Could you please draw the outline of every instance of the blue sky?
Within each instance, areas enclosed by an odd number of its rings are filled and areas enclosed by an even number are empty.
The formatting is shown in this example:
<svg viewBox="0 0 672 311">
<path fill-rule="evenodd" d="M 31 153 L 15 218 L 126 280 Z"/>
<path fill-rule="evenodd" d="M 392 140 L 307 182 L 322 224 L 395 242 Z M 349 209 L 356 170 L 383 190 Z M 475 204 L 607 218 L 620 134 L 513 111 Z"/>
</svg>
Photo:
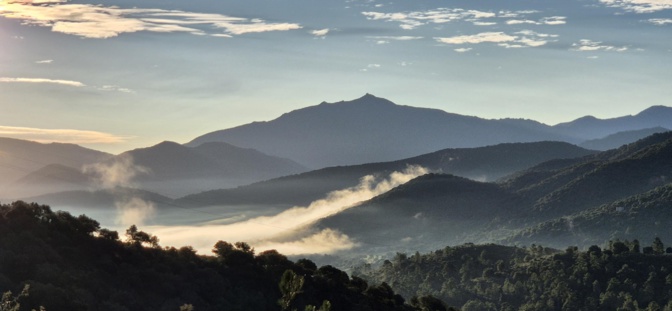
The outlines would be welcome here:
<svg viewBox="0 0 672 311">
<path fill-rule="evenodd" d="M 128 1 L 0 0 L 0 136 L 46 141 L 70 142 L 115 153 L 168 140 L 185 142 L 204 133 L 256 121 L 269 120 L 291 110 L 320 103 L 354 99 L 368 92 L 404 105 L 436 108 L 451 112 L 490 118 L 531 118 L 551 125 L 588 115 L 604 118 L 636 113 L 652 105 L 672 105 L 672 0 L 448 1 L 268 0 L 233 1 L 219 0 Z"/>
</svg>

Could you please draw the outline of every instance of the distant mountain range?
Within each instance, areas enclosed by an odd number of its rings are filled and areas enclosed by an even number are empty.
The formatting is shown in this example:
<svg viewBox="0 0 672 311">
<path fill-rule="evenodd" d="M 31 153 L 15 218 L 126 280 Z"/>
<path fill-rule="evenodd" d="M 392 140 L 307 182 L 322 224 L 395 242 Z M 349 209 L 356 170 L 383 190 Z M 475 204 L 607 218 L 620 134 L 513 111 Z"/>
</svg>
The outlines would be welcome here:
<svg viewBox="0 0 672 311">
<path fill-rule="evenodd" d="M 113 155 L 98 151 L 81 147 L 77 145 L 56 143 L 44 144 L 30 141 L 0 137 L 0 181 L 0 198 L 5 198 L 10 195 L 9 191 L 13 184 L 28 175 L 36 171 L 51 165 L 57 165 L 47 169 L 51 175 L 57 168 L 64 170 L 68 168 L 80 168 L 85 165 L 96 163 L 110 158 Z M 64 176 L 65 180 L 60 180 L 63 182 L 70 182 L 70 177 Z"/>
<path fill-rule="evenodd" d="M 605 150 L 614 149 L 626 144 L 631 143 L 656 133 L 660 133 L 669 131 L 669 129 L 658 127 L 648 128 L 636 130 L 626 131 L 615 133 L 599 139 L 593 139 L 582 142 L 579 146 L 587 149 L 598 150 Z"/>
<path fill-rule="evenodd" d="M 546 125 L 532 120 L 514 119 L 490 120 L 450 113 L 440 110 L 397 105 L 388 100 L 368 94 L 355 100 L 321 104 L 289 112 L 272 121 L 252 123 L 199 136 L 186 145 L 193 146 L 215 141 L 225 142 L 238 146 L 257 149 L 265 153 L 290 159 L 314 169 L 331 166 L 357 164 L 396 160 L 447 148 L 460 148 L 477 147 L 511 142 L 562 141 L 578 144 L 590 139 L 599 139 L 615 133 L 657 127 L 672 128 L 672 107 L 654 106 L 635 115 L 603 120 L 592 117 L 586 117 L 553 126 Z"/>
<path fill-rule="evenodd" d="M 331 167 L 290 176 L 283 177 L 236 188 L 215 190 L 187 196 L 178 200 L 180 204 L 187 206 L 227 205 L 250 204 L 271 204 L 304 205 L 323 197 L 329 192 L 357 185 L 361 177 L 368 175 L 384 176 L 394 171 L 400 171 L 411 165 L 418 165 L 435 172 L 448 173 L 473 179 L 492 181 L 552 159 L 574 158 L 596 153 L 567 143 L 559 142 L 536 142 L 534 143 L 511 143 L 475 148 L 446 149 L 415 157 L 395 161 L 356 165 Z"/>
<path fill-rule="evenodd" d="M 66 155 L 46 149 L 54 146 L 64 149 L 62 145 L 49 145 L 20 141 L 11 141 L 17 145 L 25 145 L 33 148 L 15 157 L 28 164 L 16 170 L 16 181 L 6 184 L 4 196 L 15 198 L 22 198 L 66 191 L 86 191 L 116 186 L 140 188 L 173 197 L 177 197 L 210 189 L 229 188 L 271 178 L 303 172 L 307 169 L 293 161 L 267 155 L 255 150 L 236 147 L 225 143 L 207 143 L 193 148 L 170 142 L 164 142 L 151 147 L 132 150 L 115 156 L 105 154 L 74 146 L 66 146 L 71 153 Z M 121 179 L 112 185 L 106 184 L 105 179 Z M 2 144 L 3 150 L 11 150 Z"/>
</svg>

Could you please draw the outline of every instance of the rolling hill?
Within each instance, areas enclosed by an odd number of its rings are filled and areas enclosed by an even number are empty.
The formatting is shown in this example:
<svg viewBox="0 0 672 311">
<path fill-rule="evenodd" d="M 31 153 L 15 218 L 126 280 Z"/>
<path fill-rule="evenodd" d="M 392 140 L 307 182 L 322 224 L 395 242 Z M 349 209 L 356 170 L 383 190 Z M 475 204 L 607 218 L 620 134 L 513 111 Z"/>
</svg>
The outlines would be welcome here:
<svg viewBox="0 0 672 311">
<path fill-rule="evenodd" d="M 331 167 L 230 189 L 215 190 L 187 196 L 178 200 L 181 204 L 189 206 L 255 204 L 271 204 L 304 205 L 325 196 L 328 192 L 354 186 L 358 183 L 359 179 L 367 175 L 385 175 L 391 172 L 405 169 L 408 165 L 419 165 L 432 171 L 452 174 L 468 178 L 491 181 L 549 160 L 559 158 L 575 158 L 595 153 L 567 143 L 555 142 L 537 142 L 535 143 L 515 143 L 473 148 L 446 149 L 419 156 L 401 160 L 359 165 Z"/>
</svg>

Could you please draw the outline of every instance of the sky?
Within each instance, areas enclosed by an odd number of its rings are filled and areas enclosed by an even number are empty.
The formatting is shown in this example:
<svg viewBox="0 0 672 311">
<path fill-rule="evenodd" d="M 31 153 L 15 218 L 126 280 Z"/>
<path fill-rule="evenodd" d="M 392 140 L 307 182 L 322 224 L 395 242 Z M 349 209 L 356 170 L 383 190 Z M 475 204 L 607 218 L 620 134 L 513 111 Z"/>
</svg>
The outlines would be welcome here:
<svg viewBox="0 0 672 311">
<path fill-rule="evenodd" d="M 69 142 L 113 153 L 152 145 L 167 140 L 183 143 L 203 134 L 252 122 L 271 120 L 286 112 L 324 102 L 351 100 L 370 93 L 402 105 L 443 109 L 449 112 L 494 119 L 508 117 L 534 119 L 550 125 L 588 115 L 605 118 L 634 114 L 653 105 L 672 106 L 672 0 L 471 0 L 457 1 L 423 0 L 384 1 L 370 0 L 150 0 L 138 1 L 0 0 L 0 136 L 43 141 Z"/>
</svg>

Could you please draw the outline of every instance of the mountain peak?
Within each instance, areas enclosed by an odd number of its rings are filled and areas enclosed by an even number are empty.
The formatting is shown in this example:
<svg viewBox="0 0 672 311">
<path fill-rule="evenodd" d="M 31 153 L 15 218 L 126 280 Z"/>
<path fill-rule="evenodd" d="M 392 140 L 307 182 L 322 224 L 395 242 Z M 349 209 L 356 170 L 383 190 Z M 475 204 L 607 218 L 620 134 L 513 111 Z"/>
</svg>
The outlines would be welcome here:
<svg viewBox="0 0 672 311">
<path fill-rule="evenodd" d="M 652 106 L 640 112 L 637 116 L 651 117 L 663 115 L 667 115 L 672 114 L 672 107 L 670 107 L 659 105 L 655 105 L 657 106 Z"/>
</svg>

